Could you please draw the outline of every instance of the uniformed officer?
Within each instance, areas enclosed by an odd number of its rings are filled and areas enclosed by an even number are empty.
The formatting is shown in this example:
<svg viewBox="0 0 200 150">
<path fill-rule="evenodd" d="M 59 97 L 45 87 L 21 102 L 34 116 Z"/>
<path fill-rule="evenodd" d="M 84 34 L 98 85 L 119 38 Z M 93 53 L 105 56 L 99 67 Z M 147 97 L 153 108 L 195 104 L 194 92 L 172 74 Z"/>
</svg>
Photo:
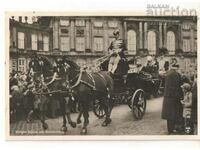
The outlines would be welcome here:
<svg viewBox="0 0 200 150">
<path fill-rule="evenodd" d="M 124 52 L 122 52 L 126 49 L 125 46 L 124 40 L 120 39 L 119 36 L 119 31 L 117 30 L 118 31 L 114 31 L 113 34 L 115 36 L 115 40 L 112 42 L 111 43 L 108 49 L 109 52 L 111 56 L 110 55 L 110 59 L 108 67 L 108 71 L 112 73 L 113 75 L 115 71 L 116 71 L 118 63 L 119 63 L 120 59 L 125 58 Z"/>
</svg>

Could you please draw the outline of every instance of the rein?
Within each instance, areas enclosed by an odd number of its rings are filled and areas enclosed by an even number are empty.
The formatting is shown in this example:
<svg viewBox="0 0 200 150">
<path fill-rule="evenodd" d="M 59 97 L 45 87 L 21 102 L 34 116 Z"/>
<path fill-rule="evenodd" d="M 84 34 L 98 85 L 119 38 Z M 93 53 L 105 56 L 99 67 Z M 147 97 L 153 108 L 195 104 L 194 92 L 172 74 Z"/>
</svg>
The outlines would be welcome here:
<svg viewBox="0 0 200 150">
<path fill-rule="evenodd" d="M 75 80 L 74 79 L 78 76 L 78 78 L 75 84 L 68 88 L 72 89 L 76 87 L 81 83 L 85 84 L 86 85 L 94 90 L 95 90 L 95 82 L 92 76 L 87 73 L 86 71 L 82 69 L 78 70 L 81 72 L 73 79 L 69 81 Z M 91 84 L 81 79 L 84 71 L 85 72 L 88 74 L 86 75 L 89 75 L 89 78 L 92 79 L 92 80 L 94 84 L 94 85 Z"/>
</svg>

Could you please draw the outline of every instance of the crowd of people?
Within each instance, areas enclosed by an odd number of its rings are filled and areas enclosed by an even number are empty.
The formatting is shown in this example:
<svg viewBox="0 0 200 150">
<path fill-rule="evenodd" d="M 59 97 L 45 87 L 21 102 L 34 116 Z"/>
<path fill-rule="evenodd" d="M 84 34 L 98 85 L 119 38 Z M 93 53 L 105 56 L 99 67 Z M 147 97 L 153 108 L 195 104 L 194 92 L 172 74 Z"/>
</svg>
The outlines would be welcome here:
<svg viewBox="0 0 200 150">
<path fill-rule="evenodd" d="M 171 134 L 196 134 L 197 132 L 197 74 L 194 74 L 193 77 L 188 77 L 179 73 L 179 65 L 177 61 L 177 60 L 171 62 L 170 67 L 170 68 L 166 73 L 165 81 L 164 96 L 162 112 L 162 118 L 167 120 L 167 125 L 168 133 Z"/>
<path fill-rule="evenodd" d="M 27 73 L 23 72 L 17 72 L 13 71 L 10 75 L 9 83 L 10 87 L 10 99 L 9 103 L 10 105 L 10 122 L 13 122 L 21 120 L 25 120 L 29 122 L 33 119 L 40 119 L 40 113 L 41 109 L 45 109 L 46 116 L 49 117 L 54 118 L 60 115 L 61 113 L 59 110 L 60 106 L 59 102 L 55 99 L 50 99 L 52 100 L 46 99 L 45 95 L 42 98 L 36 95 L 36 89 L 32 78 Z M 71 109 L 71 112 L 76 112 L 78 111 L 75 103 Z M 44 101 L 45 103 L 45 108 L 44 105 Z"/>
</svg>

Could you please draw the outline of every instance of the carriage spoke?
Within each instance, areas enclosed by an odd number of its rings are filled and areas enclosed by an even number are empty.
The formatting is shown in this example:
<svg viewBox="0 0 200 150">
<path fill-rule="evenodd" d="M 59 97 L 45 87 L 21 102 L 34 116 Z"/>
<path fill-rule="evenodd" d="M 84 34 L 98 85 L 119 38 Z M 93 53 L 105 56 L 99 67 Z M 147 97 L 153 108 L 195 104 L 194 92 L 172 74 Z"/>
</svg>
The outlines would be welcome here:
<svg viewBox="0 0 200 150">
<path fill-rule="evenodd" d="M 138 90 L 137 92 L 136 90 L 135 96 L 133 98 L 132 102 L 133 108 L 132 106 L 133 113 L 133 117 L 134 115 L 135 119 L 141 119 L 143 116 L 145 112 L 146 104 L 145 96 L 144 95 L 144 91 L 140 90 Z"/>
<path fill-rule="evenodd" d="M 145 110 L 141 107 L 138 108 L 138 109 L 141 114 L 142 115 L 144 111 Z"/>
<path fill-rule="evenodd" d="M 134 112 L 138 118 L 138 107 L 134 106 Z"/>
</svg>

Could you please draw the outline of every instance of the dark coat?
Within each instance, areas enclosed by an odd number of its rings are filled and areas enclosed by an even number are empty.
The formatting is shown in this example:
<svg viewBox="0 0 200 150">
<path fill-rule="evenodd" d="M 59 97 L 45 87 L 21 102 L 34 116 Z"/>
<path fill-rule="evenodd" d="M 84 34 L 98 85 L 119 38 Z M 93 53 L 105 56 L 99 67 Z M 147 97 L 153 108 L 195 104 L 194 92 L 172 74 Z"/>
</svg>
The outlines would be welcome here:
<svg viewBox="0 0 200 150">
<path fill-rule="evenodd" d="M 24 106 L 27 111 L 33 110 L 34 108 L 35 95 L 34 95 L 32 91 L 27 91 L 27 92 L 24 98 Z"/>
<path fill-rule="evenodd" d="M 179 73 L 178 73 L 174 70 L 170 70 L 167 74 L 165 81 L 165 85 L 164 98 L 162 112 L 162 117 L 163 119 L 172 120 L 181 121 L 182 119 L 182 104 L 180 102 L 182 96 L 182 92 L 181 87 L 180 87 L 182 83 L 181 81 L 181 77 Z"/>
<path fill-rule="evenodd" d="M 195 81 L 192 87 L 192 109 L 191 118 L 194 123 L 198 122 L 197 121 L 197 82 Z"/>
</svg>

